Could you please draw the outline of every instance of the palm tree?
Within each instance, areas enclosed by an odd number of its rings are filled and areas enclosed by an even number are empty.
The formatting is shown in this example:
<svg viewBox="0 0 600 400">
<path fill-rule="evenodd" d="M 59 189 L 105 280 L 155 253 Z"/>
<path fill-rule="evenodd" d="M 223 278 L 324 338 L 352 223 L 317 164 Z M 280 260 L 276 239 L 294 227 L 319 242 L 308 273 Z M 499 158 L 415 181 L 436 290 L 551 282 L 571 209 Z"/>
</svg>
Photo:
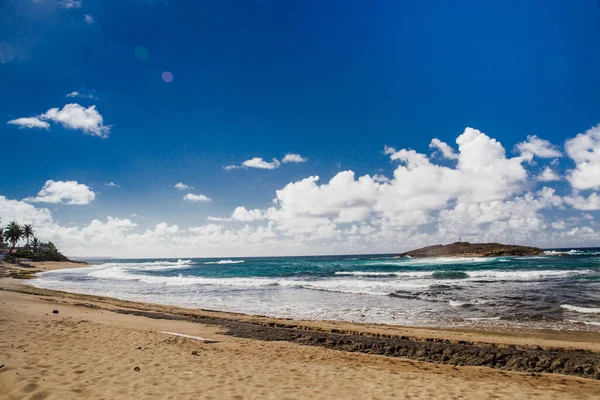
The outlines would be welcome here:
<svg viewBox="0 0 600 400">
<path fill-rule="evenodd" d="M 27 242 L 26 246 L 29 248 L 29 243 L 31 236 L 32 238 L 34 234 L 34 230 L 31 224 L 27 224 L 23 226 L 23 237 L 25 238 Z"/>
<path fill-rule="evenodd" d="M 36 253 L 37 253 L 37 249 L 38 249 L 40 245 L 40 241 L 35 237 L 33 237 L 32 242 L 33 252 Z"/>
<path fill-rule="evenodd" d="M 9 251 L 10 252 L 13 250 L 19 241 L 23 236 L 23 230 L 20 225 L 16 222 L 12 220 L 5 228 L 3 234 L 4 237 L 7 242 L 11 243 L 11 247 Z"/>
</svg>

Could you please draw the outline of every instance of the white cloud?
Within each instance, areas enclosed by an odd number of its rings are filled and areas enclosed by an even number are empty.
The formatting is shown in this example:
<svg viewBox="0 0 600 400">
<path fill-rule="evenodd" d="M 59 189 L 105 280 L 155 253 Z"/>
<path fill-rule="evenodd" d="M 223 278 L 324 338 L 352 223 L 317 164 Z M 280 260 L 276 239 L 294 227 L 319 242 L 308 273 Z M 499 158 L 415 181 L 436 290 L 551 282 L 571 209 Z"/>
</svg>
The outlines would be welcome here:
<svg viewBox="0 0 600 400">
<path fill-rule="evenodd" d="M 259 157 L 257 157 L 247 160 L 242 163 L 242 166 L 250 168 L 265 169 L 269 169 L 269 170 L 277 168 L 280 166 L 280 162 L 276 159 L 274 158 L 272 162 L 268 162 Z"/>
<path fill-rule="evenodd" d="M 93 99 L 97 99 L 97 97 L 92 93 L 94 92 L 87 91 L 84 89 L 81 91 L 73 91 L 67 94 L 66 97 L 71 98 L 76 98 Z"/>
<path fill-rule="evenodd" d="M 82 1 L 80 0 L 61 0 L 60 3 L 61 6 L 68 9 L 74 9 L 81 8 L 82 4 Z"/>
<path fill-rule="evenodd" d="M 308 159 L 301 156 L 302 155 L 290 153 L 286 154 L 282 160 L 283 163 L 303 163 L 307 161 L 308 161 Z"/>
<path fill-rule="evenodd" d="M 436 138 L 433 138 L 429 146 L 430 148 L 439 150 L 442 153 L 443 157 L 449 159 L 454 160 L 458 159 L 458 156 L 454 151 L 447 143 L 443 142 Z"/>
<path fill-rule="evenodd" d="M 116 184 L 115 183 L 111 181 L 112 182 L 105 183 L 105 186 L 112 187 L 120 187 L 120 185 Z"/>
<path fill-rule="evenodd" d="M 208 217 L 207 219 L 210 221 L 229 221 L 252 222 L 266 219 L 263 211 L 259 209 L 248 210 L 244 207 L 236 207 L 231 216 L 227 218 L 219 217 Z"/>
<path fill-rule="evenodd" d="M 385 183 L 390 182 L 390 179 L 387 177 L 383 175 L 379 174 L 376 174 L 372 176 L 373 181 L 380 183 Z"/>
<path fill-rule="evenodd" d="M 583 196 L 579 195 L 570 197 L 565 197 L 564 200 L 567 204 L 569 204 L 574 208 L 579 210 L 586 211 L 600 210 L 600 196 L 597 192 L 592 192 L 587 198 Z"/>
<path fill-rule="evenodd" d="M 94 20 L 93 16 L 89 14 L 85 14 L 84 17 L 84 21 L 89 24 L 91 24 L 95 21 Z"/>
<path fill-rule="evenodd" d="M 91 106 L 86 108 L 76 103 L 66 104 L 62 109 L 56 108 L 52 108 L 40 115 L 33 117 L 14 119 L 7 123 L 17 125 L 23 128 L 43 128 L 48 129 L 50 125 L 47 121 L 49 120 L 54 122 L 61 123 L 64 127 L 72 129 L 81 130 L 87 134 L 104 138 L 108 137 L 110 131 L 110 127 L 104 125 L 102 115 L 96 110 L 96 106 Z M 79 92 L 72 92 L 66 96 L 72 95 Z"/>
<path fill-rule="evenodd" d="M 206 196 L 201 194 L 199 195 L 189 193 L 184 196 L 183 197 L 184 200 L 194 202 L 207 202 L 212 200 Z"/>
<path fill-rule="evenodd" d="M 87 186 L 74 181 L 59 181 L 47 180 L 43 187 L 38 193 L 36 197 L 30 197 L 25 199 L 25 201 L 32 202 L 39 202 L 56 203 L 76 205 L 84 205 L 89 203 L 95 199 L 96 194 Z"/>
<path fill-rule="evenodd" d="M 566 225 L 565 221 L 562 219 L 561 219 L 551 223 L 551 225 L 554 229 L 563 230 L 565 229 Z"/>
<path fill-rule="evenodd" d="M 600 124 L 582 133 L 578 134 L 576 137 L 566 141 L 565 148 L 568 155 L 575 163 L 575 168 L 567 172 L 567 179 L 575 190 L 600 189 Z"/>
<path fill-rule="evenodd" d="M 530 156 L 509 157 L 501 143 L 475 129 L 467 128 L 456 140 L 456 162 L 450 166 L 437 164 L 433 157 L 411 150 L 386 147 L 385 152 L 397 164 L 390 178 L 368 175 L 358 176 L 352 171 L 341 171 L 323 182 L 317 175 L 291 182 L 275 192 L 272 204 L 261 208 L 248 208 L 241 205 L 225 217 L 208 217 L 213 222 L 202 226 L 182 227 L 165 222 L 142 228 L 129 220 L 116 217 L 94 220 L 87 225 L 78 227 L 65 227 L 53 221 L 50 211 L 29 204 L 0 197 L 0 216 L 5 222 L 9 215 L 21 215 L 20 223 L 37 219 L 42 240 L 53 240 L 70 255 L 105 255 L 127 257 L 187 257 L 394 252 L 430 244 L 454 241 L 460 237 L 468 241 L 492 241 L 529 244 L 545 247 L 562 246 L 590 246 L 600 242 L 600 233 L 594 220 L 595 213 L 582 214 L 589 211 L 600 210 L 600 194 L 596 191 L 588 192 L 574 191 L 572 195 L 562 196 L 557 190 L 565 191 L 563 187 L 539 187 L 539 173 L 531 160 L 544 152 L 528 149 Z M 588 163 L 594 156 L 580 152 L 594 153 L 595 148 L 586 145 L 568 155 Z M 207 196 L 188 194 L 190 200 L 209 201 Z M 550 163 L 554 174 L 563 175 L 560 165 Z"/>
<path fill-rule="evenodd" d="M 560 176 L 549 167 L 546 167 L 543 171 L 538 177 L 537 179 L 538 181 L 547 182 L 556 181 L 560 180 Z"/>
<path fill-rule="evenodd" d="M 96 106 L 93 105 L 87 108 L 83 107 L 76 103 L 66 104 L 62 109 L 56 108 L 50 109 L 38 117 L 44 120 L 51 120 L 55 122 L 60 123 L 67 128 L 81 130 L 85 133 L 94 136 L 98 136 L 104 138 L 108 137 L 110 131 L 110 127 L 104 125 L 102 115 L 96 110 Z"/>
<path fill-rule="evenodd" d="M 278 168 L 282 163 L 303 163 L 309 160 L 298 154 L 289 153 L 285 155 L 281 162 L 277 159 L 273 157 L 272 162 L 265 161 L 262 157 L 255 157 L 251 159 L 246 160 L 240 165 L 228 165 L 223 167 L 225 170 L 230 171 L 236 169 L 244 168 L 248 168 L 265 169 L 270 170 Z"/>
<path fill-rule="evenodd" d="M 527 136 L 527 141 L 518 143 L 516 146 L 517 149 L 526 159 L 531 160 L 535 156 L 541 158 L 554 158 L 561 157 L 562 153 L 550 142 L 546 140 L 540 138 L 535 135 Z"/>
<path fill-rule="evenodd" d="M 193 186 L 189 186 L 185 184 L 182 182 L 178 182 L 174 187 L 178 190 L 186 190 L 193 189 Z"/>
<path fill-rule="evenodd" d="M 20 118 L 9 121 L 8 120 L 8 124 L 18 125 L 21 128 L 37 128 L 48 129 L 50 125 L 47 122 L 43 121 L 36 117 L 28 117 L 26 118 Z"/>
</svg>

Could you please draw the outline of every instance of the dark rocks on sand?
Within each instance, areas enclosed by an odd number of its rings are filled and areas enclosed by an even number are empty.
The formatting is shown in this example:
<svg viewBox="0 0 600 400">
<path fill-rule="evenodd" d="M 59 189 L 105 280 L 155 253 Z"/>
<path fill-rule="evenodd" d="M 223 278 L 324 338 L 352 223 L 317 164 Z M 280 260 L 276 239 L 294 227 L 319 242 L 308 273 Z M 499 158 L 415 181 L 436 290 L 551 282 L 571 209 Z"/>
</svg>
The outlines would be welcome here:
<svg viewBox="0 0 600 400">
<path fill-rule="evenodd" d="M 139 372 L 140 370 L 140 369 L 137 365 L 135 368 L 134 366 L 134 371 Z"/>
<path fill-rule="evenodd" d="M 235 337 L 268 341 L 286 341 L 306 345 L 323 347 L 337 350 L 406 358 L 415 360 L 461 366 L 484 366 L 498 369 L 534 373 L 555 373 L 572 375 L 600 380 L 600 353 L 587 350 L 554 348 L 543 348 L 539 346 L 520 346 L 458 340 L 459 341 L 436 338 L 423 338 L 338 330 L 327 331 L 298 324 L 271 322 L 254 322 L 188 313 L 178 314 L 127 309 L 114 309 L 118 313 L 144 316 L 152 319 L 183 320 L 217 326 L 227 329 L 226 334 Z"/>
<path fill-rule="evenodd" d="M 447 245 L 437 245 L 425 247 L 400 254 L 398 257 L 411 257 L 415 258 L 434 257 L 492 257 L 515 256 L 533 256 L 545 254 L 540 248 L 527 246 L 511 245 L 507 245 L 496 243 L 480 243 L 457 242 Z"/>
<path fill-rule="evenodd" d="M 53 310 L 52 312 L 53 314 L 57 314 L 60 312 L 57 310 Z"/>
</svg>

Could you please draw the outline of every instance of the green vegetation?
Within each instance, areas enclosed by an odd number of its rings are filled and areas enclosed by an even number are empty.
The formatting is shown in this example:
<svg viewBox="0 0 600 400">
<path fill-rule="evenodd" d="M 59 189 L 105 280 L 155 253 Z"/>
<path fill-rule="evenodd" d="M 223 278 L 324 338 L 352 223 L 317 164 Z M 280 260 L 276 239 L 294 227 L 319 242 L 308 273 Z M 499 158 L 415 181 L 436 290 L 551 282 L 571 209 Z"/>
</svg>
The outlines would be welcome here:
<svg viewBox="0 0 600 400">
<path fill-rule="evenodd" d="M 28 259 L 34 261 L 68 261 L 67 257 L 60 252 L 52 242 L 42 242 L 34 236 L 35 232 L 33 227 L 30 223 L 22 226 L 15 221 L 13 221 L 0 230 L 0 254 L 6 254 L 5 261 L 18 263 L 20 259 Z M 24 247 L 17 247 L 21 240 L 27 241 Z"/>
</svg>

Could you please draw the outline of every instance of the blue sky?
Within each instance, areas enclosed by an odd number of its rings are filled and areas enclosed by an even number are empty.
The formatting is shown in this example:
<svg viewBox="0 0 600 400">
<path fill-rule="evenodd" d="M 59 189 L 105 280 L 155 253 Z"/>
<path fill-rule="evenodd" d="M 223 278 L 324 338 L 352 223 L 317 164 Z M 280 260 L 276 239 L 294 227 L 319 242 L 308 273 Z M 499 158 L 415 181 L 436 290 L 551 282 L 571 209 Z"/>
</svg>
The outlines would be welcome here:
<svg viewBox="0 0 600 400">
<path fill-rule="evenodd" d="M 98 243 L 86 245 L 83 231 L 94 219 L 106 223 L 108 216 L 135 224 L 118 233 L 126 236 L 151 230 L 159 223 L 178 227 L 171 235 L 190 239 L 190 246 L 172 251 L 203 256 L 202 243 L 188 238 L 190 228 L 210 227 L 234 234 L 250 222 L 250 229 L 267 229 L 273 244 L 244 242 L 242 247 L 263 254 L 312 252 L 314 242 L 325 243 L 317 252 L 395 251 L 393 242 L 373 237 L 349 249 L 343 232 L 324 238 L 289 228 L 307 215 L 320 220 L 307 224 L 316 231 L 324 227 L 342 232 L 355 224 L 382 231 L 381 217 L 394 220 L 378 199 L 355 199 L 352 192 L 319 215 L 309 210 L 327 202 L 318 197 L 285 217 L 269 216 L 253 221 L 207 221 L 208 217 L 227 218 L 237 206 L 264 211 L 304 201 L 303 191 L 275 204 L 276 191 L 311 176 L 319 176 L 322 185 L 342 171 L 353 170 L 355 177 L 381 175 L 391 178 L 399 163 L 411 164 L 403 155 L 392 161 L 384 146 L 411 150 L 431 156 L 430 142 L 434 137 L 458 150 L 456 139 L 470 126 L 501 143 L 508 159 L 523 154 L 514 148 L 534 134 L 561 154 L 522 162 L 526 177 L 514 173 L 514 185 L 484 201 L 509 202 L 549 186 L 563 202 L 532 213 L 543 222 L 513 237 L 508 230 L 497 237 L 536 242 L 536 230 L 549 230 L 552 223 L 563 220 L 566 230 L 587 226 L 593 231 L 581 244 L 596 242 L 596 182 L 590 173 L 570 179 L 579 162 L 563 148 L 566 142 L 600 123 L 600 27 L 600 3 L 596 0 L 507 2 L 385 1 L 237 1 L 197 2 L 134 0 L 7 0 L 0 3 L 0 116 L 6 121 L 0 124 L 4 166 L 10 166 L 0 181 L 0 196 L 22 203 L 24 215 L 13 206 L 0 209 L 3 222 L 15 217 L 36 219 L 46 208 L 52 221 L 39 222 L 41 231 L 50 236 L 59 228 L 69 232 L 54 239 L 76 255 L 141 255 Z M 410 244 L 448 239 L 455 234 L 440 228 L 440 211 L 454 210 L 467 196 L 463 192 L 450 194 L 444 203 L 421 211 L 430 216 L 412 227 L 391 222 L 399 251 Z M 83 184 L 95 196 L 85 204 L 68 204 L 70 196 L 32 201 L 48 180 Z M 282 163 L 275 169 L 243 168 L 223 169 L 256 157 L 282 160 L 286 154 L 299 154 L 306 162 Z M 363 201 L 371 211 L 342 223 L 335 210 Z M 213 243 L 209 254 L 230 255 L 237 246 L 236 241 Z M 540 184 L 534 177 L 549 165 L 561 179 Z M 187 193 L 208 196 L 212 201 L 189 202 L 182 198 Z M 436 157 L 435 164 L 456 169 L 456 159 Z M 78 230 L 80 245 L 69 247 L 70 227 Z M 595 131 L 590 131 L 590 152 L 599 151 Z M 486 226 L 461 233 L 477 239 Z M 19 118 L 36 118 L 40 127 L 29 127 Z M 557 244 L 567 239 L 550 235 L 543 244 Z M 194 187 L 186 192 L 174 189 L 178 181 Z M 596 160 L 578 158 L 590 172 Z M 165 71 L 173 75 L 170 83 L 162 79 Z M 413 197 L 404 187 L 398 195 Z M 69 113 L 62 107 L 77 104 Z"/>
</svg>

